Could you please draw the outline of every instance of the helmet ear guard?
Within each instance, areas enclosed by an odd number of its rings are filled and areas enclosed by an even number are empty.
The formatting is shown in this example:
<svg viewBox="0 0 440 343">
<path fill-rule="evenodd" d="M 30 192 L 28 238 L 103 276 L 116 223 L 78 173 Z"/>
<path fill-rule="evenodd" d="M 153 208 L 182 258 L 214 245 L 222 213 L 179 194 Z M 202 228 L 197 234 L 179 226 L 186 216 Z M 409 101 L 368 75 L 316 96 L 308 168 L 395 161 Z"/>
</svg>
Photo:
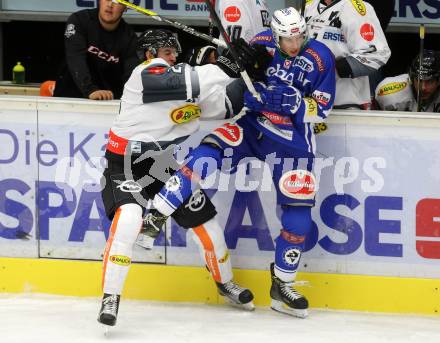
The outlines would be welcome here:
<svg viewBox="0 0 440 343">
<path fill-rule="evenodd" d="M 284 9 L 275 11 L 272 17 L 271 23 L 271 27 L 275 43 L 278 49 L 280 49 L 280 41 L 281 37 L 294 37 L 301 36 L 305 37 L 306 33 L 306 23 L 304 18 L 294 7 L 290 7 Z"/>
</svg>

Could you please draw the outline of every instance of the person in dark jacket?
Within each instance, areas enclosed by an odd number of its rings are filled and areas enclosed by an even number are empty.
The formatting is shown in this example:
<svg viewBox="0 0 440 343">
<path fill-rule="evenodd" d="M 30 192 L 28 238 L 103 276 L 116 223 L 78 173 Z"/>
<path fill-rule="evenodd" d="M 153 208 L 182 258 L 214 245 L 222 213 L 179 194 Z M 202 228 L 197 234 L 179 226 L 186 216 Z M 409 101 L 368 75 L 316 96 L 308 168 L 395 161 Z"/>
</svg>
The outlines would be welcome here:
<svg viewBox="0 0 440 343">
<path fill-rule="evenodd" d="M 123 87 L 136 65 L 140 62 L 136 50 L 137 38 L 135 33 L 122 18 L 126 6 L 107 0 L 99 0 L 99 8 L 82 10 L 74 13 L 68 18 L 65 33 L 65 48 L 66 60 L 61 72 L 57 78 L 54 96 L 62 97 L 85 98 L 95 100 L 107 100 L 118 99 L 122 96 Z"/>
</svg>

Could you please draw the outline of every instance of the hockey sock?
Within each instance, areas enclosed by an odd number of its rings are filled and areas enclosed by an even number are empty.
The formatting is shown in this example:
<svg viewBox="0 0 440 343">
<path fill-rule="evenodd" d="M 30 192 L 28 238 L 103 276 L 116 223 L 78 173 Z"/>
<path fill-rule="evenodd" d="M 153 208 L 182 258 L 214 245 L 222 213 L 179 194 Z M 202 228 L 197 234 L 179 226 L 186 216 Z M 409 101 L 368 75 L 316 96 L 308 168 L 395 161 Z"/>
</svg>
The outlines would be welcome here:
<svg viewBox="0 0 440 343">
<path fill-rule="evenodd" d="M 284 205 L 281 219 L 283 227 L 276 241 L 275 260 L 275 266 L 274 271 L 276 276 L 284 282 L 289 282 L 295 279 L 302 251 L 304 250 L 305 240 L 306 235 L 309 231 L 312 225 L 311 212 L 311 207 L 285 206 Z"/>
<path fill-rule="evenodd" d="M 110 234 L 106 246 L 103 259 L 103 274 L 102 285 L 104 293 L 111 294 L 121 294 L 130 265 L 133 251 L 133 245 L 141 228 L 142 220 L 142 208 L 137 204 L 126 204 L 118 208 L 111 225 Z"/>
<path fill-rule="evenodd" d="M 223 231 L 215 218 L 214 218 L 192 229 L 195 235 L 193 237 L 194 241 L 198 244 L 200 252 L 205 261 L 207 266 L 213 277 L 214 281 L 224 284 L 232 279 L 232 267 L 228 249 L 226 245 Z"/>
</svg>

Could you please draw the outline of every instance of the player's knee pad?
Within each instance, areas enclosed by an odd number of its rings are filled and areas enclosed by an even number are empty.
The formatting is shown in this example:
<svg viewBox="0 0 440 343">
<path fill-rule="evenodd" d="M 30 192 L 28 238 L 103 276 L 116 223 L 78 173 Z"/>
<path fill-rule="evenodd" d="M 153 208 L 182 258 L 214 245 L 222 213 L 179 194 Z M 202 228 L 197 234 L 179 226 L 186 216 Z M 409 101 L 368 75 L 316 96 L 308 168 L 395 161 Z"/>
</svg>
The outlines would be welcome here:
<svg viewBox="0 0 440 343">
<path fill-rule="evenodd" d="M 114 246 L 115 245 L 127 246 L 130 247 L 134 243 L 139 232 L 142 224 L 142 215 L 143 211 L 141 206 L 137 204 L 129 203 L 131 204 L 126 204 L 119 207 L 113 220 L 111 228 L 111 233 Z"/>
<path fill-rule="evenodd" d="M 196 227 L 207 222 L 211 219 L 214 218 L 217 213 L 215 207 L 209 198 L 206 194 L 202 189 L 196 189 L 188 199 L 174 212 L 172 216 L 175 222 L 186 229 Z"/>
<path fill-rule="evenodd" d="M 229 252 L 227 248 L 224 236 L 224 232 L 215 218 L 214 218 L 196 227 L 193 227 L 194 236 L 193 237 L 194 241 L 198 244 L 202 258 L 204 258 L 205 262 L 215 281 L 221 283 L 225 283 L 232 280 L 232 269 Z"/>
<path fill-rule="evenodd" d="M 187 202 L 191 200 L 190 197 L 199 187 L 198 182 L 202 179 L 216 171 L 220 165 L 222 152 L 217 148 L 208 144 L 203 144 L 198 147 L 186 158 L 185 165 L 180 168 L 165 184 L 158 194 L 154 197 L 153 204 L 160 212 L 166 215 L 170 215 Z M 201 218 L 206 221 L 206 218 Z"/>
</svg>

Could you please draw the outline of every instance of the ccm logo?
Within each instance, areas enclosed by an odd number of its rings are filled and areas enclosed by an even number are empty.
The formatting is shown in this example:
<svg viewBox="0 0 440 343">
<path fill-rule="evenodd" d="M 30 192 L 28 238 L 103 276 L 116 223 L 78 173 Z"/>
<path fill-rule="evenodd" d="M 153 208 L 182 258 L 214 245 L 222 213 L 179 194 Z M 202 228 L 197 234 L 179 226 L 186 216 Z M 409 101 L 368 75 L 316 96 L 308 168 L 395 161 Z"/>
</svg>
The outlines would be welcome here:
<svg viewBox="0 0 440 343">
<path fill-rule="evenodd" d="M 119 57 L 115 57 L 105 52 L 100 50 L 99 48 L 92 46 L 90 46 L 87 51 L 95 55 L 99 58 L 104 60 L 108 62 L 115 63 L 115 64 L 119 63 Z"/>
</svg>

